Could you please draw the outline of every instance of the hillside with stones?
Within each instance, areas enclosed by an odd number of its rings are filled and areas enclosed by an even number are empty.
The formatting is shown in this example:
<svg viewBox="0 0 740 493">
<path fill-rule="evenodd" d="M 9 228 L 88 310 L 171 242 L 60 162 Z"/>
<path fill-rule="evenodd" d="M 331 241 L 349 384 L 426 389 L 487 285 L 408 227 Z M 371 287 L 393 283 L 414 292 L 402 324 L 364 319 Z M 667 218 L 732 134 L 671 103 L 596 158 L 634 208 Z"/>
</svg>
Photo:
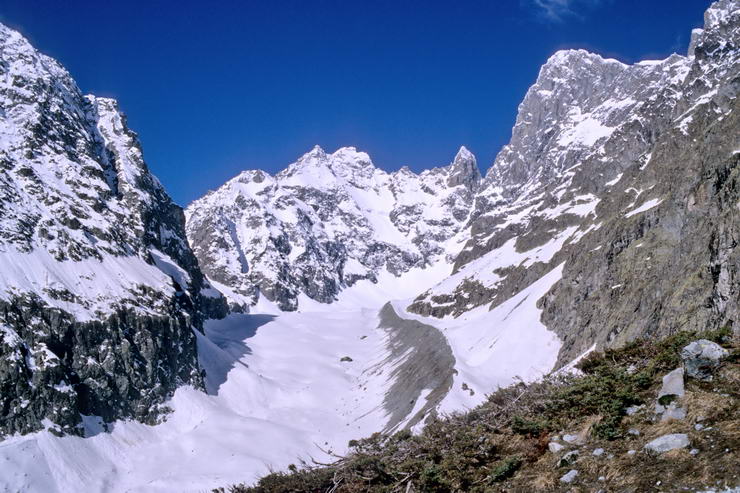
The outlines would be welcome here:
<svg viewBox="0 0 740 493">
<path fill-rule="evenodd" d="M 590 491 L 692 491 L 731 493 L 738 491 L 740 479 L 736 465 L 740 440 L 740 396 L 737 390 L 740 379 L 740 347 L 727 330 L 702 333 L 713 340 L 699 339 L 696 333 L 683 332 L 660 340 L 652 338 L 638 340 L 619 349 L 593 353 L 578 364 L 579 373 L 554 375 L 533 384 L 518 384 L 499 389 L 474 409 L 437 419 L 416 435 L 404 430 L 391 435 L 378 434 L 351 443 L 350 452 L 328 464 L 306 464 L 262 477 L 254 486 L 240 485 L 229 488 L 233 493 L 266 493 L 332 491 L 344 493 L 377 492 L 473 493 L 542 491 L 555 492 Z"/>
</svg>

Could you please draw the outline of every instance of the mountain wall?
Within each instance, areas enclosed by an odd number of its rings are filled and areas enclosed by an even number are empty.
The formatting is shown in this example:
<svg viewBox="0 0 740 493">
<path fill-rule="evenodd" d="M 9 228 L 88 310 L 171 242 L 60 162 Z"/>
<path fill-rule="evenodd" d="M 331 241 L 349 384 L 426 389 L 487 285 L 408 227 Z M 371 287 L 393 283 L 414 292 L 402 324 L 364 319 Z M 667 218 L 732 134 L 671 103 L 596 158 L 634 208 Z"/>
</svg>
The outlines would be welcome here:
<svg viewBox="0 0 740 493">
<path fill-rule="evenodd" d="M 414 268 L 427 268 L 439 260 L 457 253 L 461 239 L 457 236 L 465 227 L 481 177 L 474 156 L 463 146 L 450 165 L 425 171 L 418 175 L 405 168 L 391 174 L 375 167 L 367 154 L 349 146 L 328 154 L 317 146 L 274 177 L 260 170 L 246 171 L 190 205 L 186 210 L 188 238 L 207 276 L 241 309 L 255 304 L 261 295 L 284 310 L 297 310 L 300 295 L 324 303 L 332 303 L 342 290 L 363 279 L 375 280 L 383 271 L 398 276 Z"/>
<path fill-rule="evenodd" d="M 55 61 L 35 50 L 20 34 L 0 24 L 0 418 L 0 434 L 24 433 L 45 428 L 61 433 L 83 434 L 86 418 L 107 422 L 127 416 L 154 423 L 160 415 L 159 405 L 181 384 L 202 385 L 193 330 L 200 330 L 204 317 L 224 315 L 226 307 L 222 296 L 208 286 L 185 239 L 183 210 L 173 203 L 156 178 L 147 170 L 137 137 L 130 129 L 114 100 L 83 95 L 67 72 Z"/>
<path fill-rule="evenodd" d="M 618 345 L 640 336 L 661 337 L 679 330 L 705 330 L 733 324 L 738 320 L 737 243 L 739 233 L 737 176 L 740 159 L 740 127 L 737 112 L 740 77 L 740 2 L 720 0 L 707 9 L 704 29 L 694 30 L 688 56 L 673 55 L 666 59 L 628 65 L 580 50 L 559 51 L 548 60 L 521 105 L 510 143 L 500 152 L 480 187 L 470 225 L 470 238 L 457 257 L 452 278 L 420 295 L 409 308 L 412 312 L 434 316 L 458 315 L 480 305 L 498 305 L 562 264 L 563 276 L 540 301 L 543 323 L 563 340 L 558 366 L 568 362 L 594 346 Z"/>
<path fill-rule="evenodd" d="M 452 164 L 416 175 L 405 169 L 389 174 L 375 168 L 367 155 L 349 147 L 328 155 L 317 147 L 273 178 L 262 171 L 248 171 L 188 207 L 188 236 L 208 277 L 233 293 L 243 307 L 256 304 L 260 294 L 287 310 L 297 309 L 301 295 L 328 304 L 360 278 L 373 280 L 383 271 L 398 276 L 415 267 L 441 266 L 450 270 L 450 277 L 423 292 L 408 305 L 409 312 L 428 317 L 457 317 L 481 306 L 497 307 L 561 267 L 562 276 L 539 302 L 544 324 L 564 341 L 558 365 L 566 363 L 594 346 L 619 344 L 640 336 L 662 336 L 682 328 L 711 329 L 737 320 L 736 259 L 737 218 L 736 171 L 740 145 L 736 113 L 738 81 L 738 0 L 719 0 L 706 11 L 704 29 L 693 30 L 688 55 L 628 64 L 581 50 L 558 51 L 546 63 L 520 105 L 512 136 L 483 179 L 478 175 L 473 156 L 463 149 Z"/>
</svg>

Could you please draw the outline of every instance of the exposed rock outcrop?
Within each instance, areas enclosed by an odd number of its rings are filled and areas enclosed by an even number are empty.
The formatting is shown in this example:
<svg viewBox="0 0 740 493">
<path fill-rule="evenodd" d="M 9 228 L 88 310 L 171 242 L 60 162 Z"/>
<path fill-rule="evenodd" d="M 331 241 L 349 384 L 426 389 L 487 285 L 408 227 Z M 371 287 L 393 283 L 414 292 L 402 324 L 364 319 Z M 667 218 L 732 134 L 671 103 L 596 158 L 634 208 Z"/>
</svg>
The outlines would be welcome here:
<svg viewBox="0 0 740 493">
<path fill-rule="evenodd" d="M 707 330 L 734 324 L 740 317 L 738 283 L 738 172 L 740 161 L 740 125 L 737 94 L 740 87 L 740 4 L 735 0 L 720 0 L 707 9 L 704 29 L 693 32 L 689 56 L 674 55 L 664 60 L 627 65 L 579 50 L 559 51 L 548 60 L 520 106 L 511 141 L 499 154 L 478 192 L 468 241 L 456 259 L 454 274 L 443 283 L 421 294 L 408 309 L 416 313 L 435 316 L 457 315 L 481 305 L 497 306 L 564 262 L 562 277 L 540 301 L 543 323 L 563 340 L 558 367 L 572 360 L 593 346 L 619 345 L 641 336 L 664 336 L 679 330 Z"/>
<path fill-rule="evenodd" d="M 728 356 L 729 352 L 716 343 L 705 339 L 701 339 L 693 342 L 682 349 L 681 356 L 685 366 L 688 376 L 694 378 L 707 381 L 712 379 L 712 374 L 719 366 L 722 360 Z"/>
</svg>

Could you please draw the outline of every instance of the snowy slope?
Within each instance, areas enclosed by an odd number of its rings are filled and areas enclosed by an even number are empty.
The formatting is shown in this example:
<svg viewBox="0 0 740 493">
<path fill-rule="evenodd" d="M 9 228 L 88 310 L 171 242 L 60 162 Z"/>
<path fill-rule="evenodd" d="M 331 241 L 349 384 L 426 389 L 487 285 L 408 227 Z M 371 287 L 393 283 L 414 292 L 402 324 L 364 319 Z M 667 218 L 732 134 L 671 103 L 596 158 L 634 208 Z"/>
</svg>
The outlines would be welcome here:
<svg viewBox="0 0 740 493">
<path fill-rule="evenodd" d="M 87 438 L 55 436 L 48 430 L 0 441 L 0 485 L 9 490 L 78 491 L 81 483 L 96 491 L 197 491 L 244 481 L 303 459 L 325 461 L 345 451 L 349 439 L 408 426 L 418 431 L 427 416 L 474 406 L 498 386 L 539 377 L 595 348 L 647 334 L 662 334 L 679 326 L 716 327 L 738 318 L 738 169 L 740 154 L 737 75 L 740 71 L 740 2 L 721 0 L 707 10 L 704 29 L 693 32 L 688 55 L 628 65 L 579 50 L 558 51 L 547 63 L 520 106 L 512 137 L 482 181 L 471 156 L 463 148 L 450 166 L 416 174 L 403 170 L 388 174 L 376 168 L 366 154 L 347 147 L 329 155 L 317 147 L 275 176 L 248 170 L 188 207 L 188 238 L 206 274 L 242 313 L 205 323 L 205 333 L 195 335 L 207 393 L 183 385 L 167 404 L 175 410 L 166 422 L 151 425 L 120 419 L 106 432 L 95 417 L 84 417 Z M 164 249 L 147 247 L 152 265 L 182 286 L 198 276 Z"/>
<path fill-rule="evenodd" d="M 74 492 L 84 483 L 89 491 L 200 491 L 237 482 L 250 482 L 273 469 L 284 469 L 303 460 L 325 462 L 346 452 L 348 442 L 387 428 L 395 413 L 392 403 L 412 401 L 393 429 L 401 428 L 429 403 L 431 388 L 393 387 L 407 375 L 426 374 L 424 366 L 407 367 L 413 356 L 436 348 L 414 351 L 414 341 L 395 356 L 389 342 L 394 336 L 393 330 L 379 328 L 379 310 L 390 292 L 400 298 L 393 305 L 403 317 L 418 320 L 443 334 L 453 348 L 455 376 L 452 390 L 433 402 L 426 412 L 459 410 L 479 403 L 487 393 L 520 377 L 527 379 L 538 378 L 553 365 L 559 346 L 557 338 L 540 324 L 535 301 L 559 276 L 558 269 L 522 296 L 530 301 L 512 300 L 512 306 L 491 313 L 481 309 L 464 318 L 430 319 L 402 312 L 413 293 L 439 281 L 447 274 L 446 265 L 428 270 L 413 270 L 398 279 L 387 272 L 377 284 L 365 279 L 340 294 L 340 301 L 330 305 L 303 298 L 301 311 L 283 312 L 263 300 L 259 307 L 269 313 L 233 314 L 223 320 L 206 322 L 205 335 L 198 335 L 199 358 L 206 373 L 207 394 L 189 387 L 181 387 L 167 404 L 174 410 L 165 423 L 151 426 L 131 421 L 116 421 L 109 432 L 103 432 L 93 419 L 86 422 L 88 438 L 57 437 L 46 431 L 0 441 L 0 486 L 11 491 Z M 509 319 L 493 333 L 490 326 Z M 541 343 L 532 352 L 530 341 Z"/>
</svg>

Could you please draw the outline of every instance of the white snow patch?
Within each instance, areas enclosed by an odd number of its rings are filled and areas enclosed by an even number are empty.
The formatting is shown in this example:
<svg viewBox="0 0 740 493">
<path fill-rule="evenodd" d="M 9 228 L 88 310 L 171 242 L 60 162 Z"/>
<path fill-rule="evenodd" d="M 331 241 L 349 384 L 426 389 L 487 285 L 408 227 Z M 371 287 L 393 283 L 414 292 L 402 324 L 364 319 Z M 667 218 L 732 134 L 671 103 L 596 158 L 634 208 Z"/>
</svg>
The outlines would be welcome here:
<svg viewBox="0 0 740 493">
<path fill-rule="evenodd" d="M 624 217 L 630 217 L 653 208 L 660 204 L 662 201 L 662 199 L 652 199 L 647 201 L 640 206 L 626 213 Z"/>
</svg>

